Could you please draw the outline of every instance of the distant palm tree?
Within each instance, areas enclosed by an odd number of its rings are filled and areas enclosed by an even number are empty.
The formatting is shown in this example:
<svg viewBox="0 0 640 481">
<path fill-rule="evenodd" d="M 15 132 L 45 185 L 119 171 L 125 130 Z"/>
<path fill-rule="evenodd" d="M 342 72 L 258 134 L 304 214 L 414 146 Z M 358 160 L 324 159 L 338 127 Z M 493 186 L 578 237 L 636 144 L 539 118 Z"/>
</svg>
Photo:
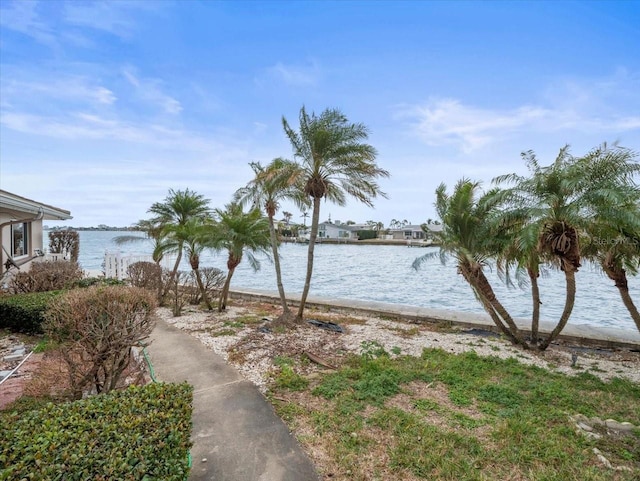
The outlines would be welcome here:
<svg viewBox="0 0 640 481">
<path fill-rule="evenodd" d="M 259 270 L 260 264 L 254 254 L 261 252 L 267 253 L 271 245 L 270 237 L 269 222 L 267 218 L 263 216 L 258 208 L 254 208 L 247 212 L 243 212 L 241 204 L 232 203 L 225 206 L 225 210 L 215 209 L 216 221 L 208 228 L 207 246 L 217 250 L 226 250 L 228 254 L 227 264 L 228 272 L 225 283 L 221 292 L 218 305 L 218 311 L 221 312 L 226 309 L 231 280 L 236 268 L 241 262 L 245 253 L 248 260 L 254 270 Z"/>
<path fill-rule="evenodd" d="M 379 195 L 385 196 L 376 182 L 379 177 L 388 177 L 389 173 L 375 165 L 376 151 L 371 145 L 364 143 L 368 137 L 368 131 L 364 124 L 348 122 L 346 116 L 336 109 L 326 109 L 317 117 L 313 112 L 310 116 L 302 106 L 299 117 L 299 131 L 293 130 L 283 116 L 282 122 L 285 132 L 293 148 L 294 158 L 299 161 L 303 173 L 300 189 L 313 203 L 311 230 L 308 251 L 307 270 L 297 318 L 302 319 L 309 290 L 313 268 L 314 248 L 318 232 L 320 213 L 320 205 L 323 198 L 342 206 L 346 204 L 347 195 L 352 197 L 372 207 L 372 200 Z"/>
<path fill-rule="evenodd" d="M 285 219 L 287 227 L 289 224 L 293 215 L 292 213 L 287 211 L 283 211 L 283 215 Z"/>
<path fill-rule="evenodd" d="M 249 182 L 247 186 L 238 190 L 233 198 L 241 205 L 264 208 L 268 219 L 271 244 L 276 273 L 277 285 L 283 311 L 282 318 L 288 318 L 290 314 L 282 281 L 280 262 L 278 252 L 278 241 L 275 230 L 274 217 L 279 206 L 279 202 L 284 199 L 300 198 L 295 189 L 295 185 L 300 175 L 301 171 L 296 163 L 280 158 L 275 158 L 268 166 L 264 167 L 259 163 L 253 162 L 250 165 L 255 175 L 254 179 Z M 290 219 L 291 213 L 287 213 Z"/>
<path fill-rule="evenodd" d="M 203 196 L 187 188 L 185 191 L 170 189 L 168 195 L 163 202 L 156 202 L 149 208 L 148 212 L 156 216 L 151 220 L 155 224 L 161 226 L 164 232 L 170 234 L 177 227 L 184 226 L 191 218 L 196 218 L 204 221 L 210 215 L 209 200 Z M 164 245 L 163 249 L 163 253 L 176 253 L 177 257 L 168 282 L 166 290 L 175 278 L 177 272 L 182 258 L 184 241 L 176 238 L 177 242 L 169 242 Z"/>
<path fill-rule="evenodd" d="M 521 332 L 508 312 L 497 298 L 483 270 L 488 260 L 496 254 L 500 244 L 495 243 L 494 218 L 497 214 L 495 191 L 480 196 L 480 185 L 467 179 L 462 179 L 456 185 L 452 194 L 447 194 L 445 184 L 440 184 L 436 191 L 436 211 L 442 221 L 443 229 L 434 233 L 439 245 L 439 255 L 443 264 L 449 255 L 456 259 L 458 271 L 468 283 L 479 301 L 501 332 L 513 342 L 528 347 Z M 416 269 L 437 253 L 430 253 L 416 259 L 412 265 Z"/>
</svg>

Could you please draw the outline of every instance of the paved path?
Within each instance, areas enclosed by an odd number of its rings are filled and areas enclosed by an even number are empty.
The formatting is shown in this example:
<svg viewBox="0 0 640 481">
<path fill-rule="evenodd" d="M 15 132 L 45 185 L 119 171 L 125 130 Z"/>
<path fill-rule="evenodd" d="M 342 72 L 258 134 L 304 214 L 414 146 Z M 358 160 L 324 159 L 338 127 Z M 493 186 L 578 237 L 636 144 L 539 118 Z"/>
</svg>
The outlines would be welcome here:
<svg viewBox="0 0 640 481">
<path fill-rule="evenodd" d="M 148 351 L 158 380 L 170 382 L 188 381 L 194 388 L 194 404 L 192 438 L 194 443 L 191 452 L 194 463 L 188 481 L 317 481 L 318 477 L 312 464 L 295 439 L 264 397 L 251 382 L 244 380 L 236 370 L 192 336 L 159 320 Z"/>
</svg>

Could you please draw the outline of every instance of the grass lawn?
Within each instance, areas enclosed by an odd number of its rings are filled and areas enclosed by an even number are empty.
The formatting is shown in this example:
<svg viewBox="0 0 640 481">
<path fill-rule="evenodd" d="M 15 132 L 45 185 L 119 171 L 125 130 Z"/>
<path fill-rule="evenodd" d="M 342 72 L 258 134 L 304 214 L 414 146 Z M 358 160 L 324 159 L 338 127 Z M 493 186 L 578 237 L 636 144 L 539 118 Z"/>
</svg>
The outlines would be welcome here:
<svg viewBox="0 0 640 481">
<path fill-rule="evenodd" d="M 268 394 L 278 413 L 288 424 L 316 463 L 322 467 L 324 479 L 339 480 L 580 480 L 640 480 L 640 389 L 640 385 L 624 380 L 602 381 L 587 372 L 571 377 L 524 365 L 513 359 L 503 360 L 493 357 L 481 357 L 472 352 L 456 355 L 437 349 L 426 349 L 421 357 L 401 356 L 392 359 L 376 342 L 363 343 L 362 353 L 351 357 L 339 370 L 306 378 L 296 373 L 297 360 L 288 358 L 278 359 L 279 370 Z M 636 428 L 627 433 L 594 426 L 594 433 L 600 435 L 599 439 L 588 438 L 570 417 L 577 414 L 632 423 Z M 598 449 L 618 470 L 605 467 L 593 449 Z"/>
</svg>

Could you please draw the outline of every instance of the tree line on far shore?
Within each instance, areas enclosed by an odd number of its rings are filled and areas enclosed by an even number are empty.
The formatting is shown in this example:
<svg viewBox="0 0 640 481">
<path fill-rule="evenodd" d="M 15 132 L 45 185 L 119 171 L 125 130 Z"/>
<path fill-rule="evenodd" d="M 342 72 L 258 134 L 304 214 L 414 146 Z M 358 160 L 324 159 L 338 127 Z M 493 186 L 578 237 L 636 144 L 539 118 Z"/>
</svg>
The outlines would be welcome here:
<svg viewBox="0 0 640 481">
<path fill-rule="evenodd" d="M 546 349 L 568 323 L 575 301 L 576 275 L 584 258 L 598 265 L 619 290 L 623 303 L 640 331 L 640 315 L 629 291 L 626 275 L 636 275 L 640 266 L 640 188 L 637 183 L 639 168 L 636 152 L 618 145 L 602 144 L 582 156 L 573 156 L 566 145 L 550 165 L 542 165 L 531 150 L 522 154 L 529 175 L 508 174 L 494 178 L 491 188 L 485 191 L 478 182 L 465 178 L 459 180 L 450 194 L 443 183 L 436 190 L 435 207 L 442 230 L 429 233 L 439 245 L 439 252 L 419 257 L 412 266 L 417 269 L 435 254 L 443 261 L 454 259 L 460 273 L 500 331 L 513 342 L 524 348 Z M 386 197 L 377 181 L 390 175 L 376 164 L 376 149 L 368 143 L 368 129 L 363 123 L 351 123 L 338 109 L 326 109 L 320 114 L 308 113 L 304 107 L 300 111 L 298 128 L 294 129 L 283 116 L 282 124 L 293 151 L 293 159 L 277 158 L 266 165 L 250 162 L 254 176 L 223 209 L 211 209 L 206 198 L 191 190 L 170 190 L 167 198 L 150 206 L 151 219 L 139 221 L 136 226 L 155 242 L 153 256 L 157 263 L 167 254 L 178 254 L 170 278 L 175 278 L 182 256 L 186 254 L 208 309 L 213 308 L 200 279 L 198 258 L 206 248 L 227 252 L 227 276 L 218 301 L 218 311 L 225 310 L 231 280 L 235 269 L 245 256 L 255 269 L 260 268 L 256 253 L 269 251 L 274 261 L 282 312 L 277 322 L 292 324 L 302 322 L 313 271 L 314 247 L 317 239 L 322 199 L 343 206 L 350 197 L 370 206 L 377 197 Z M 295 314 L 289 308 L 283 286 L 278 253 L 279 238 L 273 218 L 284 200 L 292 202 L 305 213 L 312 211 L 305 282 L 298 310 Z M 495 265 L 505 282 L 530 288 L 532 303 L 531 329 L 524 333 L 496 296 L 484 272 L 489 265 Z M 565 305 L 553 331 L 545 336 L 539 332 L 540 297 L 537 280 L 547 269 L 559 269 L 564 275 Z"/>
</svg>

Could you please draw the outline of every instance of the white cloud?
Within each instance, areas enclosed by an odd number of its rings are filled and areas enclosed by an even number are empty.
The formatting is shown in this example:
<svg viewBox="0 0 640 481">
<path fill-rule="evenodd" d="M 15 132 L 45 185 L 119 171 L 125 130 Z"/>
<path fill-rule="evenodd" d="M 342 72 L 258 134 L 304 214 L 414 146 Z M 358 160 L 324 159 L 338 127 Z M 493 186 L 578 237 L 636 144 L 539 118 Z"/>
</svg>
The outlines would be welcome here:
<svg viewBox="0 0 640 481">
<path fill-rule="evenodd" d="M 410 107 L 404 106 L 397 109 L 397 118 L 408 120 L 415 135 L 430 146 L 455 145 L 468 154 L 491 144 L 501 142 L 519 133 L 536 134 L 564 133 L 578 132 L 600 137 L 606 137 L 640 129 L 640 82 L 640 77 L 617 72 L 614 76 L 594 81 L 563 80 L 547 90 L 542 101 L 506 109 L 494 109 L 465 104 L 461 99 L 433 98 L 424 104 Z"/>
<path fill-rule="evenodd" d="M 279 62 L 267 69 L 267 74 L 271 77 L 283 82 L 287 85 L 296 87 L 313 86 L 317 84 L 320 76 L 320 70 L 316 62 L 312 61 L 309 65 L 287 65 Z"/>
<path fill-rule="evenodd" d="M 30 37 L 43 44 L 53 47 L 57 46 L 56 36 L 52 27 L 43 21 L 40 16 L 38 11 L 40 6 L 38 2 L 34 1 L 21 1 L 17 2 L 5 3 L 3 8 L 0 8 L 0 25 L 5 28 L 21 33 Z"/>
<path fill-rule="evenodd" d="M 123 75 L 126 79 L 136 90 L 137 95 L 142 99 L 154 105 L 159 107 L 167 113 L 174 115 L 178 114 L 184 109 L 179 101 L 163 92 L 160 87 L 162 82 L 157 79 L 146 79 L 138 77 L 131 67 L 123 69 Z"/>
<path fill-rule="evenodd" d="M 84 77 L 76 76 L 49 77 L 44 81 L 20 81 L 21 72 L 16 72 L 10 77 L 3 79 L 2 86 L 3 96 L 22 100 L 32 100 L 40 96 L 44 96 L 47 104 L 61 99 L 85 102 L 92 104 L 112 105 L 116 102 L 117 98 L 113 91 Z"/>
</svg>

